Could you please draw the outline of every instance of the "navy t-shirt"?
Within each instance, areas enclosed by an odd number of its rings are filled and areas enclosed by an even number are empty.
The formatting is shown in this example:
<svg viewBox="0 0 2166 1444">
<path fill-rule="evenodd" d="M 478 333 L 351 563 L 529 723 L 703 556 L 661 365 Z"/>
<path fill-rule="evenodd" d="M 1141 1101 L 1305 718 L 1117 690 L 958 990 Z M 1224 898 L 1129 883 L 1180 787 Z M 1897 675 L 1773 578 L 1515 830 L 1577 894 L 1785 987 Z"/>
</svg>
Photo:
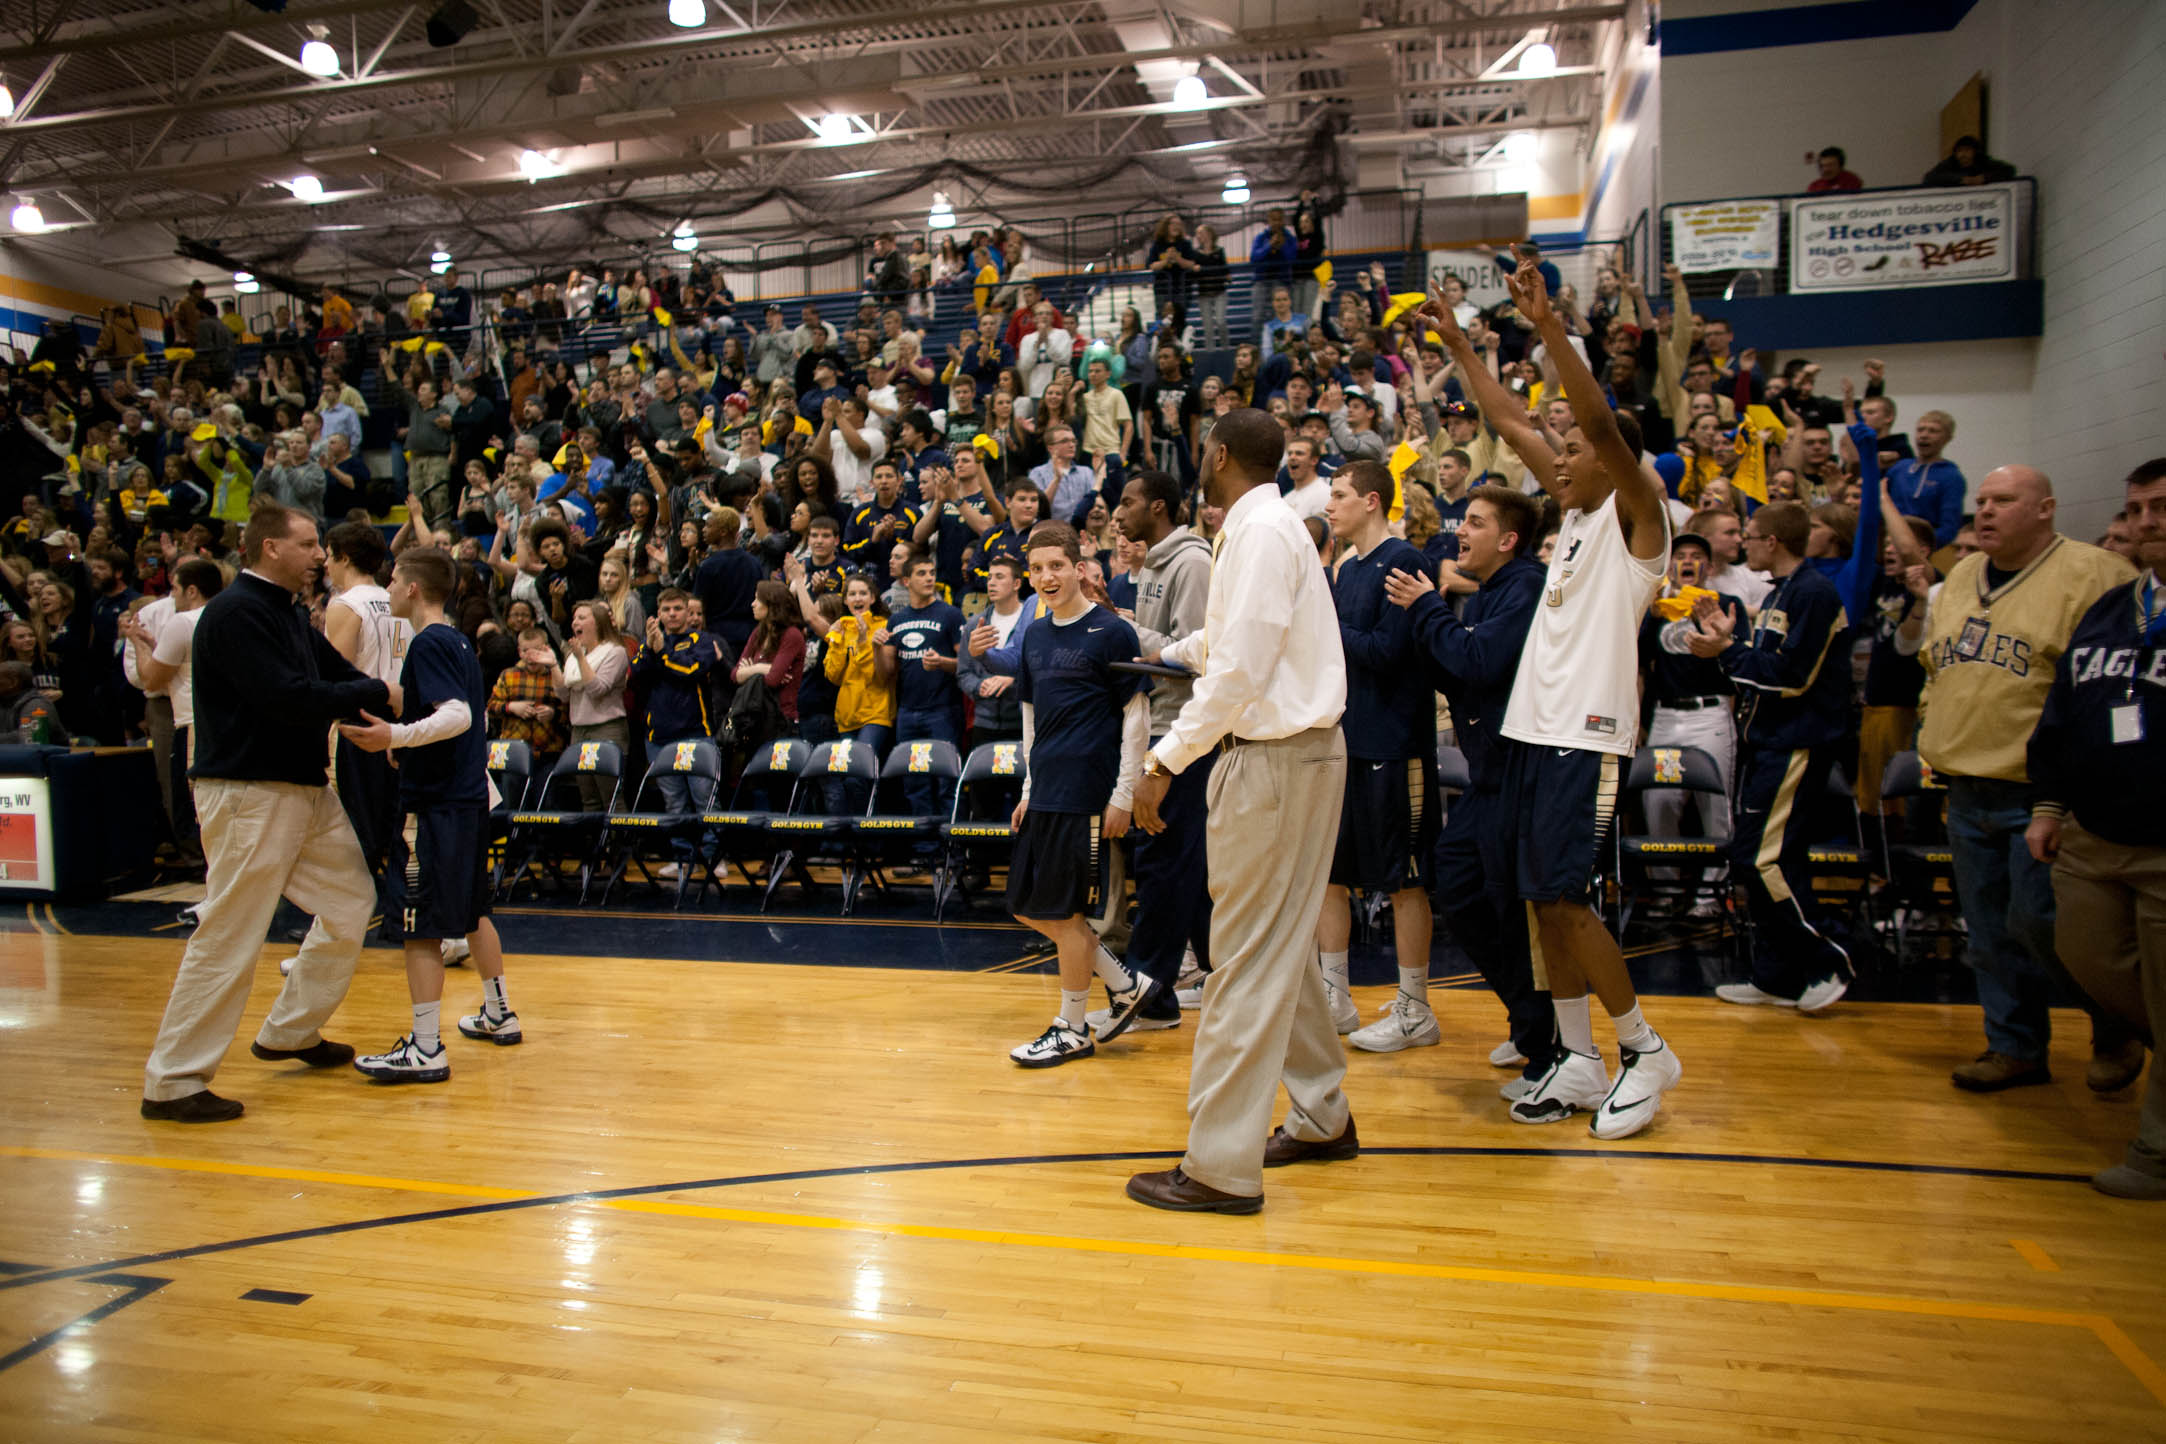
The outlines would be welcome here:
<svg viewBox="0 0 2166 1444">
<path fill-rule="evenodd" d="M 444 700 L 461 700 L 469 707 L 470 725 L 456 737 L 397 752 L 401 808 L 408 810 L 486 803 L 486 696 L 479 662 L 471 643 L 455 627 L 440 623 L 421 628 L 409 642 L 401 674 L 403 706 L 399 721 L 412 724 L 430 716 Z"/>
<path fill-rule="evenodd" d="M 1071 622 L 1061 624 L 1048 614 L 1024 631 L 1016 672 L 1015 697 L 1034 708 L 1030 769 L 1030 807 L 1039 811 L 1096 815 L 1108 806 L 1119 771 L 1123 708 L 1147 681 L 1141 674 L 1113 671 L 1110 663 L 1139 659 L 1138 639 L 1131 625 L 1102 606 L 1095 605 Z"/>
<path fill-rule="evenodd" d="M 962 698 L 954 672 L 924 668 L 922 659 L 929 654 L 956 659 L 964 628 L 964 617 L 957 607 L 937 599 L 922 609 L 905 605 L 893 610 L 888 625 L 890 644 L 897 649 L 897 698 L 900 711 L 934 711 L 960 707 Z"/>
</svg>

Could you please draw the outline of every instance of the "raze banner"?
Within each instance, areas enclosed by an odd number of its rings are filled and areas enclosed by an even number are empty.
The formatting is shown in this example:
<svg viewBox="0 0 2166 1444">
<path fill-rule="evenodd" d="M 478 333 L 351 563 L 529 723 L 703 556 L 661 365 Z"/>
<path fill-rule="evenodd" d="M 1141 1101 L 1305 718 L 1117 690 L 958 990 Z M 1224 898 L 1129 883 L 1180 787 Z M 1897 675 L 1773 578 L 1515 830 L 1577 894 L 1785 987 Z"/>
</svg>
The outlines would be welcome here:
<svg viewBox="0 0 2166 1444">
<path fill-rule="evenodd" d="M 2004 184 L 1807 198 L 1791 202 L 1791 292 L 1842 291 L 1994 282 L 2017 278 L 2017 188 Z"/>
</svg>

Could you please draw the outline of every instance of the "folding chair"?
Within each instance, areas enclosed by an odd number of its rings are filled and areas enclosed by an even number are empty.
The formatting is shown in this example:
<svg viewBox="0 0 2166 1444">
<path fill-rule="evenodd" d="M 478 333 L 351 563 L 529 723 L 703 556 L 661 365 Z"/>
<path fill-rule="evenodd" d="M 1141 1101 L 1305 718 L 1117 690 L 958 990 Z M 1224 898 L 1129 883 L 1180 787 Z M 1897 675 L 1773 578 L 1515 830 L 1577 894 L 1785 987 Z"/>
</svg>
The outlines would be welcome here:
<svg viewBox="0 0 2166 1444">
<path fill-rule="evenodd" d="M 507 854 L 518 848 L 519 861 L 504 880 L 504 900 L 509 901 L 536 861 L 547 859 L 545 874 L 561 887 L 561 864 L 576 859 L 579 869 L 579 902 L 584 903 L 607 823 L 621 796 L 622 753 L 614 742 L 586 741 L 567 748 L 527 800 L 533 807 L 510 813 Z M 549 805 L 567 792 L 577 798 L 577 779 L 583 775 L 608 784 L 608 797 L 601 811 L 554 809 Z"/>
<path fill-rule="evenodd" d="M 614 851 L 613 863 L 600 900 L 606 908 L 615 887 L 635 859 L 650 887 L 660 883 L 649 862 L 651 850 L 699 834 L 704 826 L 702 814 L 715 807 L 721 785 L 722 753 L 714 740 L 703 738 L 674 741 L 658 753 L 638 788 L 629 811 L 612 815 L 608 820 L 607 841 Z M 687 785 L 689 809 L 682 812 L 649 811 L 641 806 L 651 796 L 658 805 L 661 798 L 661 780 L 666 776 L 682 777 Z M 686 887 L 697 864 L 690 854 L 678 862 L 674 906 L 681 910 Z"/>
<path fill-rule="evenodd" d="M 492 739 L 487 744 L 486 769 L 499 798 L 490 813 L 490 837 L 487 845 L 491 870 L 492 891 L 501 886 L 508 850 L 506 846 L 510 815 L 524 803 L 532 784 L 532 754 L 528 743 L 518 739 Z"/>
<path fill-rule="evenodd" d="M 736 785 L 728 810 L 707 812 L 701 820 L 708 848 L 704 861 L 705 871 L 693 901 L 701 902 L 710 883 L 720 897 L 725 891 L 725 874 L 734 865 L 750 887 L 763 890 L 773 851 L 768 824 L 777 816 L 787 814 L 813 747 L 802 739 L 779 739 L 763 745 L 750 758 Z"/>
<path fill-rule="evenodd" d="M 1444 792 L 1454 794 L 1466 792 L 1471 786 L 1471 774 L 1468 761 L 1463 751 L 1455 746 L 1440 744 L 1438 748 L 1439 787 Z"/>
<path fill-rule="evenodd" d="M 766 911 L 784 878 L 794 874 L 808 893 L 819 885 L 810 870 L 815 864 L 842 868 L 843 916 L 851 912 L 861 880 L 857 868 L 854 829 L 856 816 L 826 813 L 823 783 L 832 780 L 860 783 L 866 790 L 866 814 L 871 810 L 873 790 L 880 776 L 880 763 L 874 749 L 853 739 L 838 739 L 815 746 L 805 762 L 787 812 L 770 818 L 766 826 L 774 854 L 768 868 L 761 910 Z"/>
<path fill-rule="evenodd" d="M 1011 818 L 1028 770 L 1020 741 L 996 741 L 976 746 L 964 763 L 957 784 L 951 816 L 943 831 L 949 843 L 946 863 L 950 884 L 945 894 L 936 898 L 935 921 L 943 915 L 946 903 L 960 893 L 966 907 L 972 902 L 968 879 L 978 870 L 989 871 L 995 864 L 1005 870 L 1012 856 L 1014 842 Z"/>
<path fill-rule="evenodd" d="M 1839 764 L 1830 771 L 1823 810 L 1818 816 L 1823 838 L 1808 847 L 1808 871 L 1813 890 L 1824 902 L 1843 911 L 1856 911 L 1868 932 L 1873 924 L 1870 883 L 1875 861 L 1866 845 L 1854 785 Z"/>
<path fill-rule="evenodd" d="M 949 816 L 885 810 L 881 802 L 907 797 L 907 781 L 930 779 L 954 782 L 960 778 L 961 762 L 954 745 L 934 738 L 896 743 L 883 765 L 868 814 L 854 822 L 855 856 L 860 873 L 885 897 L 890 891 L 885 869 L 901 860 L 924 859 L 932 876 L 936 917 L 950 880 L 944 827 L 953 814 L 952 803 Z"/>
<path fill-rule="evenodd" d="M 1906 842 L 1890 842 L 1885 828 L 1880 829 L 1883 871 L 1889 882 L 1882 896 L 1887 926 L 1895 932 L 1895 959 L 1899 967 L 1909 963 L 1911 935 L 1926 917 L 1938 916 L 1946 925 L 1934 931 L 1962 931 L 1962 923 L 1955 902 L 1953 855 L 1946 838 L 1946 795 L 1944 787 L 1915 751 L 1905 751 L 1891 758 L 1883 777 L 1882 799 L 1905 802 Z"/>
<path fill-rule="evenodd" d="M 1719 899 L 1728 894 L 1729 868 L 1727 841 L 1703 837 L 1658 837 L 1646 834 L 1626 835 L 1621 819 L 1614 829 L 1613 860 L 1616 906 L 1615 931 L 1621 942 L 1639 903 L 1659 899 L 1690 900 L 1711 889 Z M 1727 794 L 1726 782 L 1716 761 L 1704 750 L 1691 747 L 1642 747 L 1632 758 L 1620 795 L 1620 815 L 1625 803 L 1638 804 L 1643 793 L 1653 788 L 1674 788 L 1720 799 Z M 1676 869 L 1679 876 L 1664 878 L 1652 875 L 1655 868 Z"/>
</svg>

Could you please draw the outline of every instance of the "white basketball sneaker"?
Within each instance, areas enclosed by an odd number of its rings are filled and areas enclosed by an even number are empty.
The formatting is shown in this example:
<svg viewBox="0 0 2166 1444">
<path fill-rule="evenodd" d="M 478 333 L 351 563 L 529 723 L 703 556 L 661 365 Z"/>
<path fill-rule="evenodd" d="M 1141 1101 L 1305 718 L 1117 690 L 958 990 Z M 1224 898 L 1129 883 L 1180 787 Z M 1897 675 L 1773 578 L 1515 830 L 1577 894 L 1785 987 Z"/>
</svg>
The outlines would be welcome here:
<svg viewBox="0 0 2166 1444">
<path fill-rule="evenodd" d="M 1326 976 L 1324 980 L 1327 1002 L 1336 1031 L 1341 1035 L 1351 1034 L 1362 1025 L 1358 1008 L 1347 992 L 1339 989 L 1330 977 Z"/>
<path fill-rule="evenodd" d="M 1440 1028 L 1430 1005 L 1399 992 L 1389 1006 L 1386 1016 L 1351 1033 L 1348 1038 L 1350 1044 L 1365 1051 L 1388 1052 L 1417 1047 L 1435 1046 L 1441 1042 Z"/>
<path fill-rule="evenodd" d="M 446 1052 L 441 1045 L 432 1053 L 422 1051 L 413 1036 L 409 1034 L 400 1037 L 390 1050 L 382 1054 L 359 1057 L 353 1062 L 356 1069 L 375 1080 L 391 1083 L 432 1083 L 446 1081 L 450 1074 Z"/>
<path fill-rule="evenodd" d="M 1658 1035 L 1652 1048 L 1638 1051 L 1620 1047 L 1621 1065 L 1615 1081 L 1590 1122 L 1590 1133 L 1604 1140 L 1622 1139 L 1643 1130 L 1656 1116 L 1662 1095 L 1681 1079 L 1681 1067 L 1673 1051 Z"/>
<path fill-rule="evenodd" d="M 1037 1038 L 1012 1050 L 1010 1057 L 1024 1068 L 1045 1068 L 1092 1055 L 1096 1048 L 1089 1032 L 1075 1030 L 1057 1017 Z"/>
</svg>

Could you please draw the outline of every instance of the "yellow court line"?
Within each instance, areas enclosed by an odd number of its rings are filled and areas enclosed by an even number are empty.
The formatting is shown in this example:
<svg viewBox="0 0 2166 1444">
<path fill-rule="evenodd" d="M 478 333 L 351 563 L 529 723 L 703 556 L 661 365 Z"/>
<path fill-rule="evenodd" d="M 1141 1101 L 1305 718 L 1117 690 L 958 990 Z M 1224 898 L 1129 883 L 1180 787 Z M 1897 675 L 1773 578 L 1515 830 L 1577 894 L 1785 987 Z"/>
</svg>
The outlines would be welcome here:
<svg viewBox="0 0 2166 1444">
<path fill-rule="evenodd" d="M 80 1151 L 19 1146 L 0 1146 L 0 1156 L 144 1167 L 176 1171 L 408 1191 L 497 1200 L 512 1200 L 539 1196 L 533 1191 L 363 1174 L 162 1156 L 110 1155 Z"/>
<path fill-rule="evenodd" d="M 771 1226 L 1114 1255 L 1246 1264 L 1268 1267 L 1746 1304 L 1765 1304 L 2082 1329 L 2092 1332 L 2162 1406 L 2166 1406 L 2166 1374 L 2109 1316 L 1957 1299 L 1935 1299 L 1755 1285 L 1560 1273 L 1068 1236 L 807 1215 L 643 1198 L 587 1200 L 623 1212 Z M 0 1156 L 138 1166 L 200 1173 L 324 1183 L 495 1199 L 542 1197 L 535 1191 L 164 1156 L 107 1155 L 69 1150 L 0 1145 Z"/>
<path fill-rule="evenodd" d="M 2024 1239 L 2011 1239 L 2010 1243 L 2012 1248 L 2036 1270 L 2048 1272 L 2060 1272 L 2060 1266 L 2042 1247 L 2033 1241 Z"/>
</svg>

